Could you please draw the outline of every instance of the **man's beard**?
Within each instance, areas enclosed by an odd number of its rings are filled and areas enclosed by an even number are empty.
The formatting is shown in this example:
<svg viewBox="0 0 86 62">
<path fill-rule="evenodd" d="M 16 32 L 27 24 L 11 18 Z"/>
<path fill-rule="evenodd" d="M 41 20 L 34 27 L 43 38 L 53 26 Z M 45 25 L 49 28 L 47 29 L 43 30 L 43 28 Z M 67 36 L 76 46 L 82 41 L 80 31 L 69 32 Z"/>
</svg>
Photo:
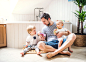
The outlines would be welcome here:
<svg viewBox="0 0 86 62">
<path fill-rule="evenodd" d="M 49 27 L 50 23 L 50 21 L 48 25 Z"/>
<path fill-rule="evenodd" d="M 48 25 L 49 27 L 50 23 L 50 21 Z"/>
</svg>

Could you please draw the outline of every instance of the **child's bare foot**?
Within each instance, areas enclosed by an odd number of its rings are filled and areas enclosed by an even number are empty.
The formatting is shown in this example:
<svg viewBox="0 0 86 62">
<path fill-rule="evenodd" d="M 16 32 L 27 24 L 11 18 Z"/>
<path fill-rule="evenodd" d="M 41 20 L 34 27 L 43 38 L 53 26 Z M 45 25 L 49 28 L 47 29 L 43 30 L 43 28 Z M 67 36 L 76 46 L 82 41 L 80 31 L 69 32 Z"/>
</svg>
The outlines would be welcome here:
<svg viewBox="0 0 86 62">
<path fill-rule="evenodd" d="M 40 55 L 41 53 L 42 52 L 37 52 L 37 55 Z"/>
<path fill-rule="evenodd" d="M 68 51 L 72 53 L 74 52 L 71 50 L 71 45 L 69 48 L 68 46 Z"/>
<path fill-rule="evenodd" d="M 28 45 L 24 46 L 27 47 L 28 47 Z"/>
<path fill-rule="evenodd" d="M 71 50 L 67 50 L 72 53 L 74 52 Z"/>
<path fill-rule="evenodd" d="M 22 53 L 19 54 L 22 54 L 22 58 L 24 55 L 23 51 Z"/>
<path fill-rule="evenodd" d="M 49 60 L 51 57 L 53 57 L 53 54 L 51 53 L 47 53 L 46 55 Z"/>
</svg>

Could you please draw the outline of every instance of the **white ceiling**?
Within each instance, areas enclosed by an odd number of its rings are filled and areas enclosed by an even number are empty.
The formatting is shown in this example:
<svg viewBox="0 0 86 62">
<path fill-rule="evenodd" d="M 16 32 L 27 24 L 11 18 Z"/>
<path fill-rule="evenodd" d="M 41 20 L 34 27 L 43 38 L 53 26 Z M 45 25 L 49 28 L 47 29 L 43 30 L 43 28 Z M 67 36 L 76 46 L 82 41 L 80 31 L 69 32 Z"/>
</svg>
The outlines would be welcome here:
<svg viewBox="0 0 86 62">
<path fill-rule="evenodd" d="M 46 7 L 50 4 L 52 0 L 18 0 L 18 1 L 12 13 L 19 14 L 34 14 L 34 8 L 42 8 L 46 9 Z"/>
</svg>

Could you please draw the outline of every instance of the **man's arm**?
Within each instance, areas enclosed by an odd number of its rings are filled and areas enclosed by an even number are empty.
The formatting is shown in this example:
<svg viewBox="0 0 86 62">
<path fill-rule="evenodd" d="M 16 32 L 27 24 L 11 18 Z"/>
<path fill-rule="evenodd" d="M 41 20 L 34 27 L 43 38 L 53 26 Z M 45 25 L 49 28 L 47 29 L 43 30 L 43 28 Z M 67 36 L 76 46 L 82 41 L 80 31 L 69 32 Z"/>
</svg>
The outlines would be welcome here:
<svg viewBox="0 0 86 62">
<path fill-rule="evenodd" d="M 46 34 L 45 38 L 43 35 L 41 35 L 39 37 L 42 42 L 43 41 L 47 40 L 47 34 L 46 33 L 44 27 L 42 29 L 42 33 L 45 34 Z"/>
<path fill-rule="evenodd" d="M 66 31 L 64 32 L 59 32 L 57 35 L 58 38 L 62 37 L 63 35 L 67 35 L 66 36 L 72 33 L 70 31 Z"/>
<path fill-rule="evenodd" d="M 64 34 L 63 35 L 69 36 L 68 35 L 72 33 L 70 31 L 66 31 L 62 33 Z"/>
</svg>

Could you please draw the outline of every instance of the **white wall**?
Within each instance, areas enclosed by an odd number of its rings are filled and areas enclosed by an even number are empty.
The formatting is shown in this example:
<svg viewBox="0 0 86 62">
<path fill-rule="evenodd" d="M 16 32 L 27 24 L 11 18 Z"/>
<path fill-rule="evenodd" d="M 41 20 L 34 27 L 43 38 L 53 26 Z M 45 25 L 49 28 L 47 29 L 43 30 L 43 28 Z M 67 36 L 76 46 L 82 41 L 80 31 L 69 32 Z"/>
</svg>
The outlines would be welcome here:
<svg viewBox="0 0 86 62">
<path fill-rule="evenodd" d="M 44 8 L 44 9 L 48 6 L 46 5 L 50 5 L 48 4 L 53 0 L 18 0 L 18 1 L 13 11 L 14 14 L 34 14 L 34 9 L 37 8 Z"/>
<path fill-rule="evenodd" d="M 72 30 L 74 31 L 71 31 L 75 33 L 77 32 L 76 28 L 77 29 L 76 25 L 77 27 L 77 19 L 73 13 L 71 13 L 76 11 L 74 10 L 78 10 L 78 7 L 72 2 L 68 2 L 68 0 L 49 0 L 51 1 L 47 0 L 50 2 L 47 2 L 45 6 L 44 5 L 43 1 L 44 3 L 44 0 L 43 0 L 39 2 L 41 2 L 42 3 L 42 7 L 44 6 L 44 10 L 44 12 L 48 12 L 50 14 L 53 21 L 60 20 L 69 20 L 73 25 L 73 29 Z M 21 7 L 23 10 L 21 10 L 21 13 L 19 15 L 16 10 L 16 14 L 15 11 L 13 14 L 12 11 L 10 13 L 11 8 L 13 10 L 11 6 L 12 5 L 11 1 L 13 0 L 0 0 L 0 17 L 4 17 L 5 21 L 7 18 L 7 21 L 27 21 L 34 20 L 34 17 L 33 12 L 34 14 L 33 10 L 31 13 L 33 14 L 29 14 L 28 12 L 24 14 L 24 12 L 22 12 L 24 10 L 30 11 L 29 10 L 28 8 L 28 10 L 23 8 L 20 4 L 19 4 Z M 26 1 L 22 0 L 21 2 L 21 0 L 18 1 L 19 0 L 16 0 L 15 3 L 16 5 L 17 3 L 17 6 L 15 5 L 12 7 L 15 9 L 14 7 L 16 6 L 17 8 L 18 4 L 17 1 L 19 2 L 20 2 L 24 3 L 25 5 L 25 1 L 26 2 L 30 2 L 27 0 Z M 28 7 L 27 4 L 26 6 Z M 23 1 L 24 1 L 24 2 L 22 2 Z"/>
<path fill-rule="evenodd" d="M 8 19 L 9 21 L 9 14 L 10 16 L 9 12 L 10 8 L 9 5 L 10 7 L 9 2 L 8 0 L 0 0 L 0 18 L 4 18 L 5 20 Z"/>
<path fill-rule="evenodd" d="M 34 15 L 32 14 L 12 14 L 11 16 L 11 20 L 14 21 L 33 21 L 34 19 Z"/>
<path fill-rule="evenodd" d="M 26 38 L 28 34 L 26 29 L 28 25 L 32 25 L 36 26 L 36 30 L 37 32 L 42 30 L 43 25 L 44 26 L 42 22 L 13 22 L 15 23 L 11 22 L 13 23 L 9 22 L 11 23 L 7 23 L 7 47 L 12 48 L 23 48 L 23 44 L 24 46 L 26 42 Z"/>
<path fill-rule="evenodd" d="M 77 19 L 73 13 L 71 13 L 76 11 L 74 10 L 78 10 L 78 7 L 72 2 L 68 2 L 68 0 L 53 0 L 46 9 L 45 12 L 48 12 L 50 14 L 52 21 L 61 20 L 69 20 L 73 25 L 72 31 L 73 30 L 72 32 L 75 33 L 77 32 L 76 28 L 78 27 L 76 27 Z"/>
</svg>

